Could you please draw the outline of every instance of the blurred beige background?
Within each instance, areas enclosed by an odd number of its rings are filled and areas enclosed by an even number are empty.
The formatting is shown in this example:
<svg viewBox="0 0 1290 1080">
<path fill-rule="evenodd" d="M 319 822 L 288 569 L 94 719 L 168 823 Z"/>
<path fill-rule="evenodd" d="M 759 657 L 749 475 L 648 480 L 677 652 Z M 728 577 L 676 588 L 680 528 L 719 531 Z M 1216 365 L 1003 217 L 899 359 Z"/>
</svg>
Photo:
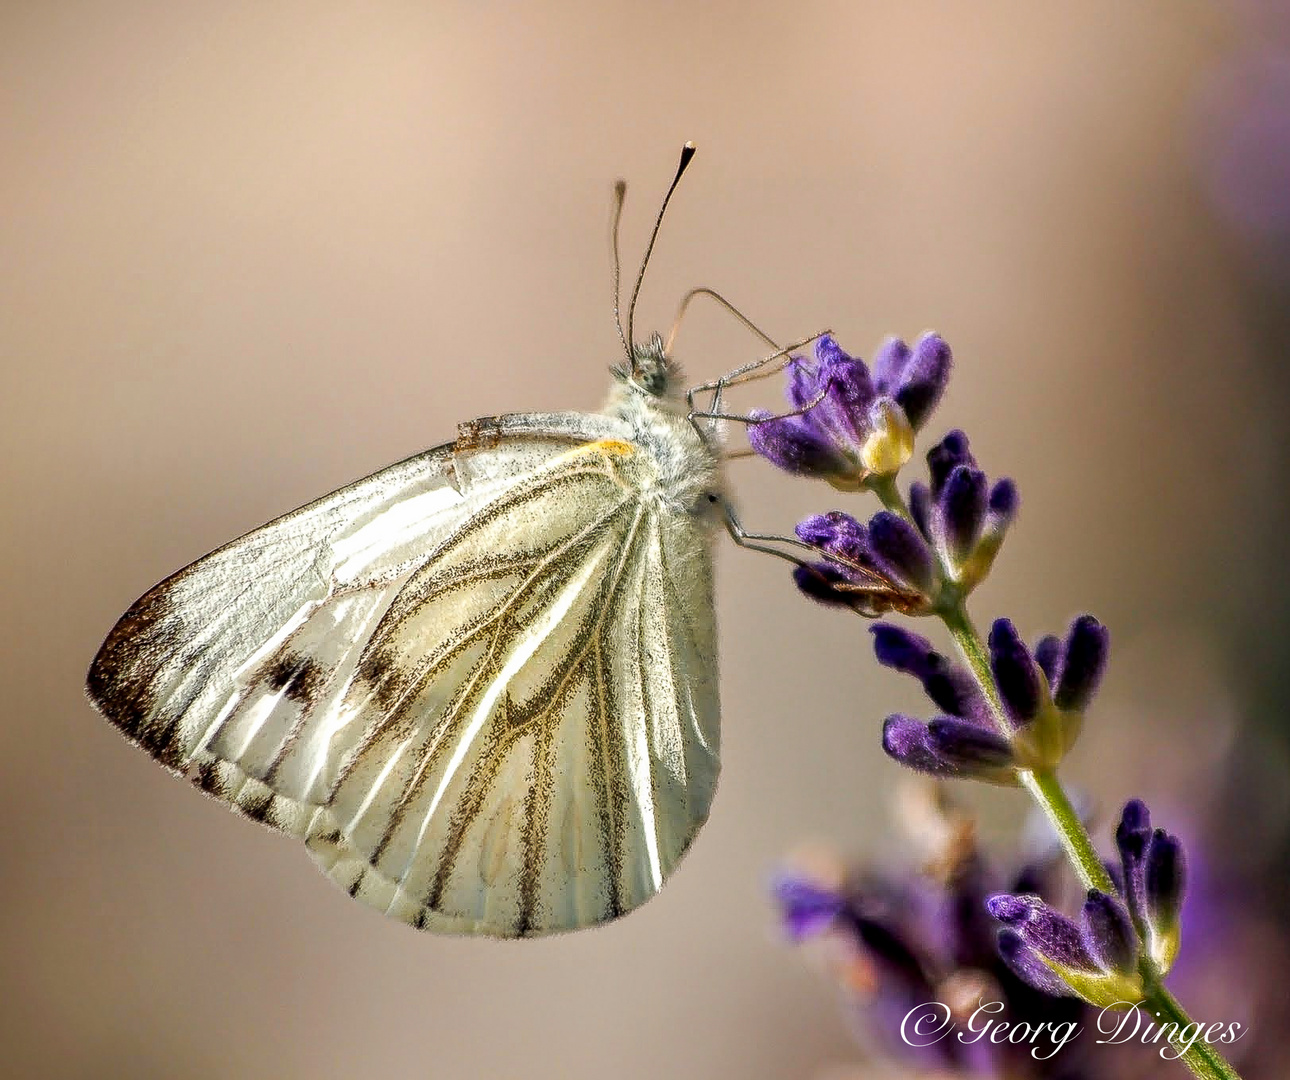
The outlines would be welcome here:
<svg viewBox="0 0 1290 1080">
<path fill-rule="evenodd" d="M 630 178 L 623 250 L 633 266 L 683 140 L 700 146 L 658 245 L 637 323 L 665 329 L 687 287 L 716 286 L 782 340 L 828 327 L 865 356 L 884 335 L 939 328 L 957 352 L 956 378 L 928 434 L 964 426 L 985 468 L 1019 480 L 1024 513 L 975 609 L 982 621 L 1007 612 L 1032 636 L 1087 608 L 1111 624 L 1116 648 L 1101 712 L 1070 776 L 1109 802 L 1174 783 L 1117 755 L 1116 728 L 1153 709 L 1186 732 L 1235 713 L 1221 643 L 1205 632 L 1214 603 L 1239 621 L 1265 593 L 1242 530 L 1256 527 L 1280 403 L 1264 383 L 1229 245 L 1195 186 L 1194 95 L 1232 35 L 1228 10 L 1203 2 L 681 4 L 6 3 L 0 9 L 0 474 L 3 484 L 0 764 L 0 1073 L 18 1077 L 800 1077 L 856 1055 L 827 987 L 777 941 L 763 885 L 780 854 L 807 836 L 879 853 L 896 771 L 877 748 L 881 716 L 919 701 L 902 681 L 874 670 L 863 624 L 797 598 L 779 564 L 730 548 L 719 553 L 726 766 L 713 818 L 671 885 L 634 917 L 596 933 L 507 945 L 421 936 L 349 902 L 292 843 L 237 819 L 170 778 L 100 721 L 80 695 L 84 669 L 115 618 L 153 582 L 234 535 L 357 476 L 452 436 L 459 420 L 502 411 L 597 406 L 618 348 L 610 314 L 607 226 L 611 180 Z M 838 503 L 831 491 L 743 461 L 731 470 L 746 521 L 778 529 Z M 759 344 L 714 309 L 695 309 L 677 351 L 695 381 L 757 356 Z M 1002 828 L 1021 818 L 1020 796 L 990 800 Z M 738 400 L 771 405 L 779 390 L 763 383 Z"/>
</svg>

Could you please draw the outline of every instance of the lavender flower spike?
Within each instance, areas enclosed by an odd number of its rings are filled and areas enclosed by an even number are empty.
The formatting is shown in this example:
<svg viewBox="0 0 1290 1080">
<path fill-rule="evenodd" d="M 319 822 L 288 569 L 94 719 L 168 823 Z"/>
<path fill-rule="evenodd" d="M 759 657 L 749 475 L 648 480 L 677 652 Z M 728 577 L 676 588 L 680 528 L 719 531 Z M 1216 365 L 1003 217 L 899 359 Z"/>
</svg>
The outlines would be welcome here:
<svg viewBox="0 0 1290 1080">
<path fill-rule="evenodd" d="M 824 479 L 842 490 L 857 490 L 866 486 L 871 477 L 892 475 L 912 457 L 915 431 L 924 423 L 943 392 L 952 361 L 949 348 L 937 335 L 924 335 L 911 351 L 903 342 L 890 341 L 881 348 L 872 377 L 863 361 L 844 352 L 829 334 L 816 341 L 814 365 L 795 357 L 789 368 L 788 400 L 794 410 L 806 410 L 798 415 L 777 417 L 763 410 L 750 414 L 749 438 L 754 450 L 786 471 Z"/>
</svg>

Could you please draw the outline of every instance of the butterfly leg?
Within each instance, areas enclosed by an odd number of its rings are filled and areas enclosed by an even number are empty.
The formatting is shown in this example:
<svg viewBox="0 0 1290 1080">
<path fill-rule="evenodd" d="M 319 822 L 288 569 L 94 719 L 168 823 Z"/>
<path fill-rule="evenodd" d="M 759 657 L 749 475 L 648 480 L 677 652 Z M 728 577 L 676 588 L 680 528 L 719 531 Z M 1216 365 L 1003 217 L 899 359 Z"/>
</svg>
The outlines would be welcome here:
<svg viewBox="0 0 1290 1080">
<path fill-rule="evenodd" d="M 751 550 L 773 555 L 799 566 L 807 565 L 806 561 L 771 544 L 782 544 L 810 551 L 815 549 L 794 536 L 753 533 L 747 531 L 739 520 L 733 505 L 722 496 L 714 495 L 711 498 L 720 505 L 725 526 L 731 537 L 738 546 Z"/>
<path fill-rule="evenodd" d="M 686 396 L 690 420 L 693 424 L 697 419 L 723 419 L 748 420 L 741 416 L 725 416 L 720 413 L 721 399 L 724 390 L 730 387 L 773 375 L 784 369 L 793 359 L 791 352 L 832 331 L 826 329 L 759 359 L 743 365 L 712 380 L 697 385 L 687 390 Z M 697 395 L 706 392 L 713 393 L 705 410 L 696 409 L 695 399 Z M 777 360 L 783 361 L 768 370 L 762 370 Z"/>
<path fill-rule="evenodd" d="M 757 425 L 771 421 L 804 414 L 822 402 L 831 387 L 825 386 L 812 399 L 796 409 L 759 417 L 754 417 L 742 414 L 732 414 L 719 412 L 720 387 L 715 393 L 709 410 L 696 410 L 692 408 L 687 417 L 692 424 L 698 419 L 735 421 L 750 425 Z"/>
</svg>

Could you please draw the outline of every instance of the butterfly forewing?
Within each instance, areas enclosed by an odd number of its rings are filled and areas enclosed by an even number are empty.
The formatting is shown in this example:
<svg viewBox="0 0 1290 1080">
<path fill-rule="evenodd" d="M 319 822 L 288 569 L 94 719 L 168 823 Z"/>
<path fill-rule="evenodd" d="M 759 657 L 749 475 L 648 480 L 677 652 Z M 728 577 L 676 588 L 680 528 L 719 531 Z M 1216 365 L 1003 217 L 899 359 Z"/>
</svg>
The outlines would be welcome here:
<svg viewBox="0 0 1290 1080">
<path fill-rule="evenodd" d="M 426 928 L 511 936 L 578 928 L 622 915 L 656 892 L 706 817 L 717 775 L 717 703 L 708 532 L 693 515 L 669 513 L 645 493 L 658 481 L 657 461 L 611 416 L 555 415 L 506 417 L 470 426 L 459 441 L 399 464 L 253 532 L 164 581 L 135 604 L 110 635 L 90 672 L 89 694 L 115 723 L 163 762 L 248 814 L 302 838 L 321 867 L 360 900 Z"/>
</svg>

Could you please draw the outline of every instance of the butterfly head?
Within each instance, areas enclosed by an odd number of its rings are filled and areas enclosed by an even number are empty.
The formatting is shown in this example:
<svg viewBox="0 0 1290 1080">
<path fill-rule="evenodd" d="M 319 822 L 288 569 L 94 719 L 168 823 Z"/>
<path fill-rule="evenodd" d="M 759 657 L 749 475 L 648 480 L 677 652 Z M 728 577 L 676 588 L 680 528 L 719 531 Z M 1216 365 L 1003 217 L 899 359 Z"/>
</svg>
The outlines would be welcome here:
<svg viewBox="0 0 1290 1080">
<path fill-rule="evenodd" d="M 680 372 L 673 360 L 667 355 L 661 336 L 655 332 L 647 342 L 634 344 L 632 350 L 632 361 L 630 365 L 617 365 L 611 368 L 615 377 L 628 387 L 640 393 L 656 398 L 668 396 L 675 389 Z"/>
</svg>

